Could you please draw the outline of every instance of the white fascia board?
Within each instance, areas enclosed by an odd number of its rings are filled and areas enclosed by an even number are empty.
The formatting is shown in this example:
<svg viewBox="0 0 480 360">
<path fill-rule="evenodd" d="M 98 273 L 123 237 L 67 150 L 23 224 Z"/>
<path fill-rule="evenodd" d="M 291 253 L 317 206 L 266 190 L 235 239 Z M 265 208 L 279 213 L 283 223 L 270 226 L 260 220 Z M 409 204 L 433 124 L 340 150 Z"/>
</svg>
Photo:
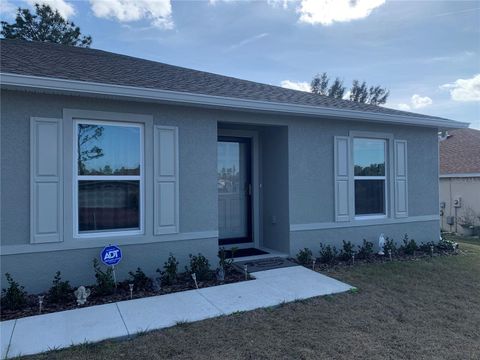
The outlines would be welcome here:
<svg viewBox="0 0 480 360">
<path fill-rule="evenodd" d="M 304 105 L 263 101 L 183 92 L 100 83 L 31 76 L 6 73 L 0 73 L 0 83 L 2 88 L 53 91 L 57 93 L 103 96 L 144 101 L 172 103 L 206 107 L 210 107 L 274 113 L 292 114 L 303 116 L 338 118 L 348 120 L 359 120 L 382 123 L 402 124 L 431 127 L 442 129 L 465 128 L 470 124 L 446 119 L 432 119 L 420 117 L 341 109 Z"/>
<path fill-rule="evenodd" d="M 480 173 L 453 173 L 449 174 L 442 174 L 441 173 L 440 178 L 465 178 L 476 177 L 480 177 Z"/>
</svg>

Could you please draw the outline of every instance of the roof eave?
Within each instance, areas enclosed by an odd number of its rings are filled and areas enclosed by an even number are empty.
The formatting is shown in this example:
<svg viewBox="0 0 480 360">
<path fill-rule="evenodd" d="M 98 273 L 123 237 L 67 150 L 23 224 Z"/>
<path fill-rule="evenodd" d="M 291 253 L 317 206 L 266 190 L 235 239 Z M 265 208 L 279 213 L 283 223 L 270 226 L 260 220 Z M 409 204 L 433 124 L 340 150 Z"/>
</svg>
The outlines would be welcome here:
<svg viewBox="0 0 480 360">
<path fill-rule="evenodd" d="M 11 89 L 48 90 L 67 94 L 98 95 L 136 100 L 182 104 L 197 106 L 275 113 L 291 114 L 305 116 L 324 117 L 375 122 L 422 126 L 444 129 L 466 128 L 470 124 L 446 119 L 398 115 L 314 106 L 264 101 L 182 92 L 100 83 L 23 75 L 0 72 L 0 83 L 2 88 Z"/>
</svg>

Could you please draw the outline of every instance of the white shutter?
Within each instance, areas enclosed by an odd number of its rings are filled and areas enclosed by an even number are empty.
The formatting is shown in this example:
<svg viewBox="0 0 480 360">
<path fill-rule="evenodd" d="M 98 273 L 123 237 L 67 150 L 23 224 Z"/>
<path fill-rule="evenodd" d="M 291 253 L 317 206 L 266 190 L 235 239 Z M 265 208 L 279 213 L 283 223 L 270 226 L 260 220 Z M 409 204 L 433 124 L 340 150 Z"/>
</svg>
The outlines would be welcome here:
<svg viewBox="0 0 480 360">
<path fill-rule="evenodd" d="M 395 140 L 394 143 L 395 172 L 395 217 L 399 218 L 408 216 L 408 190 L 407 167 L 407 141 L 403 140 Z"/>
<path fill-rule="evenodd" d="M 164 234 L 179 233 L 179 203 L 178 160 L 178 128 L 174 127 L 158 126 L 154 126 L 154 175 L 155 179 L 154 184 L 154 231 L 155 235 Z"/>
<path fill-rule="evenodd" d="M 30 199 L 30 215 L 31 243 L 41 243 L 58 242 L 62 241 L 63 227 L 63 167 L 62 126 L 62 119 L 32 117 L 30 128 L 30 175 L 31 188 Z"/>
<path fill-rule="evenodd" d="M 350 221 L 350 191 L 349 170 L 350 172 L 349 157 L 350 139 L 347 137 L 336 136 L 334 139 L 334 163 L 335 185 L 335 221 L 339 222 L 346 221 Z"/>
</svg>

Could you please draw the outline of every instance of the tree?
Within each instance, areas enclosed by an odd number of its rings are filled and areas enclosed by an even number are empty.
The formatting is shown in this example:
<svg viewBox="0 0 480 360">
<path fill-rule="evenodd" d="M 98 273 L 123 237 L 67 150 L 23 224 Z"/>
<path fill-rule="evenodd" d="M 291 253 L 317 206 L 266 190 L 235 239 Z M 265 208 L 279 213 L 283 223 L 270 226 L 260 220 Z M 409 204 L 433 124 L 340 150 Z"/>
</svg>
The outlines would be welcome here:
<svg viewBox="0 0 480 360">
<path fill-rule="evenodd" d="M 385 104 L 389 96 L 389 91 L 381 86 L 374 86 L 368 87 L 364 80 L 361 84 L 358 80 L 354 80 L 350 89 L 349 96 L 350 101 L 375 105 L 380 105 Z M 316 94 L 323 95 L 339 99 L 343 99 L 346 88 L 343 86 L 343 82 L 337 77 L 330 87 L 329 86 L 330 79 L 325 72 L 320 75 L 318 74 L 312 79 L 311 86 L 311 92 Z"/>
<path fill-rule="evenodd" d="M 345 88 L 343 85 L 343 81 L 342 81 L 337 77 L 334 82 L 331 86 L 328 91 L 328 96 L 331 97 L 338 99 L 343 99 L 344 94 L 345 92 Z"/>
<path fill-rule="evenodd" d="M 328 89 L 329 79 L 326 72 L 325 72 L 320 75 L 321 74 L 317 74 L 312 80 L 310 85 L 311 87 L 311 92 L 316 94 L 323 95 L 328 95 Z"/>
<path fill-rule="evenodd" d="M 91 36 L 85 36 L 81 35 L 80 28 L 73 23 L 68 21 L 61 16 L 57 10 L 54 11 L 50 6 L 35 4 L 35 15 L 31 14 L 30 10 L 18 8 L 16 18 L 14 23 L 10 24 L 5 21 L 1 21 L 2 30 L 0 34 L 7 39 L 21 39 L 31 41 L 51 42 L 65 45 L 69 45 L 81 47 L 89 47 L 92 42 Z"/>
</svg>

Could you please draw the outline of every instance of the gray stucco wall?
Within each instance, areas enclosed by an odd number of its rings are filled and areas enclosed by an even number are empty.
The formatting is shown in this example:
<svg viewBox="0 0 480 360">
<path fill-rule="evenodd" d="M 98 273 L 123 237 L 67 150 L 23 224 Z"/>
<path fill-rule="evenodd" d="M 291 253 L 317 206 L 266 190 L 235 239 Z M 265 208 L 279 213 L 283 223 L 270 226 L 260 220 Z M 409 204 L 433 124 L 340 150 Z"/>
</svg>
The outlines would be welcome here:
<svg viewBox="0 0 480 360">
<path fill-rule="evenodd" d="M 288 128 L 284 126 L 282 127 L 268 127 L 261 132 L 262 157 L 262 170 L 263 218 L 263 245 L 268 248 L 287 253 L 289 252 L 289 198 L 288 193 L 289 189 L 288 162 Z"/>
<path fill-rule="evenodd" d="M 153 115 L 154 124 L 173 125 L 179 127 L 180 173 L 180 230 L 181 234 L 218 231 L 218 210 L 216 176 L 217 126 L 218 122 L 234 124 L 232 128 L 248 128 L 260 131 L 265 153 L 261 160 L 266 183 L 273 184 L 273 192 L 264 194 L 260 208 L 264 218 L 260 220 L 265 241 L 273 248 L 294 254 L 302 247 L 317 249 L 320 241 L 332 241 L 341 244 L 342 239 L 361 242 L 363 238 L 376 239 L 381 231 L 398 239 L 407 233 L 419 241 L 436 239 L 438 235 L 438 221 L 355 227 L 323 230 L 289 231 L 291 225 L 318 223 L 330 223 L 334 222 L 333 137 L 347 134 L 352 130 L 392 133 L 394 138 L 408 140 L 409 200 L 409 217 L 438 214 L 438 151 L 436 130 L 417 127 L 392 126 L 325 119 L 319 119 L 206 109 L 70 96 L 49 95 L 24 92 L 2 91 L 0 131 L 1 151 L 1 211 L 0 230 L 2 249 L 1 266 L 2 274 L 8 270 L 32 292 L 49 286 L 55 271 L 60 270 L 75 284 L 92 281 L 91 259 L 99 255 L 100 246 L 64 251 L 51 251 L 13 255 L 5 255 L 3 250 L 11 246 L 25 246 L 37 250 L 39 245 L 29 245 L 29 137 L 29 121 L 32 116 L 62 118 L 64 108 Z M 149 275 L 165 261 L 169 252 L 173 252 L 184 265 L 189 253 L 203 252 L 216 265 L 217 239 L 207 235 L 205 239 L 168 241 L 147 244 L 142 240 L 157 241 L 149 228 L 147 235 L 129 239 L 131 245 L 123 245 L 125 258 L 119 271 L 119 278 L 140 265 Z M 276 215 L 277 224 L 271 224 L 271 215 Z M 72 244 L 73 238 L 64 239 Z M 267 125 L 284 126 L 275 128 Z"/>
<path fill-rule="evenodd" d="M 436 130 L 416 127 L 391 126 L 365 123 L 361 124 L 347 121 L 342 122 L 329 120 L 322 121 L 321 123 L 306 119 L 296 122 L 294 126 L 289 126 L 290 216 L 291 224 L 334 222 L 334 194 L 333 190 L 334 178 L 333 172 L 334 150 L 334 136 L 348 136 L 350 131 L 366 131 L 388 133 L 393 134 L 394 138 L 408 141 L 408 176 L 409 185 L 408 204 L 409 216 L 414 216 L 438 214 L 438 143 Z"/>
</svg>

